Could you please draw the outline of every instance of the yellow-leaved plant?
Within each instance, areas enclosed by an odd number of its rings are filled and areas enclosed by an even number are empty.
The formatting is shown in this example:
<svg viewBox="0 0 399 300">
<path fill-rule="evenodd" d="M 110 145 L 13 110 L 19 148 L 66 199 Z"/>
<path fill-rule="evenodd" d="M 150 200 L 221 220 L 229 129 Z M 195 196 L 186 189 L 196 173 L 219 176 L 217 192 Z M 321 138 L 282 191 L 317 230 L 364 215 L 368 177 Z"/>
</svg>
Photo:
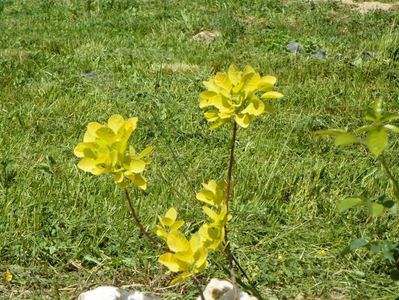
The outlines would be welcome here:
<svg viewBox="0 0 399 300">
<path fill-rule="evenodd" d="M 90 122 L 84 135 L 83 142 L 78 144 L 74 149 L 74 153 L 77 157 L 82 158 L 78 164 L 78 168 L 96 175 L 100 175 L 108 173 L 112 175 L 116 184 L 122 187 L 126 187 L 127 183 L 126 179 L 130 181 L 135 185 L 144 190 L 147 186 L 146 178 L 142 175 L 147 165 L 151 163 L 151 160 L 145 158 L 154 148 L 148 147 L 138 154 L 136 152 L 133 146 L 128 146 L 128 141 L 137 126 L 138 118 L 130 118 L 126 120 L 120 115 L 115 114 L 111 116 L 106 124 L 101 124 L 97 122 Z"/>
<path fill-rule="evenodd" d="M 211 219 L 211 223 L 204 223 L 188 240 L 180 230 L 184 223 L 182 220 L 177 220 L 177 212 L 175 208 L 170 208 L 164 216 L 158 216 L 160 224 L 155 227 L 156 233 L 166 244 L 169 251 L 160 256 L 159 262 L 164 265 L 171 271 L 177 273 L 181 274 L 170 282 L 174 284 L 191 277 L 203 271 L 208 265 L 208 254 L 209 250 L 216 250 L 220 249 L 224 240 L 225 232 L 224 227 L 231 218 L 227 213 L 227 208 L 223 202 L 224 196 L 223 185 L 211 179 L 207 184 L 203 184 L 204 189 L 197 194 L 197 199 L 211 206 L 203 206 L 204 213 Z"/>
<path fill-rule="evenodd" d="M 277 80 L 275 76 L 260 76 L 250 65 L 246 66 L 242 72 L 234 65 L 230 65 L 227 73 L 219 72 L 211 79 L 203 82 L 207 90 L 200 94 L 200 108 L 206 108 L 204 115 L 206 119 L 210 123 L 210 129 L 217 128 L 232 119 L 241 127 L 246 128 L 255 117 L 260 115 L 266 111 L 272 111 L 272 107 L 263 101 L 266 99 L 279 99 L 284 96 L 280 93 L 272 90 Z M 259 98 L 258 94 L 261 94 Z"/>
</svg>

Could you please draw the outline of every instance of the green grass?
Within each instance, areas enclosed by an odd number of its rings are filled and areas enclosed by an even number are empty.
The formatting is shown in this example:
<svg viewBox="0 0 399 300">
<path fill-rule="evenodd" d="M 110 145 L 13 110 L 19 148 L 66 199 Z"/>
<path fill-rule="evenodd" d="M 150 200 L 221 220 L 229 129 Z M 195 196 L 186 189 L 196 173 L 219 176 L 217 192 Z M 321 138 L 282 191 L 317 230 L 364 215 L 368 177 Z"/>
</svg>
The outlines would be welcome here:
<svg viewBox="0 0 399 300">
<path fill-rule="evenodd" d="M 278 90 L 285 94 L 285 98 L 276 104 L 276 111 L 257 120 L 249 128 L 238 132 L 232 212 L 235 218 L 231 228 L 233 246 L 242 264 L 262 292 L 283 299 L 293 299 L 300 293 L 307 299 L 393 299 L 399 295 L 399 288 L 387 276 L 387 264 L 362 251 L 343 257 L 337 255 L 352 239 L 363 237 L 398 240 L 398 218 L 393 216 L 372 221 L 361 211 L 337 212 L 337 201 L 366 189 L 371 195 L 390 190 L 377 163 L 357 148 L 335 148 L 332 142 L 314 135 L 315 130 L 328 127 L 355 127 L 361 125 L 365 107 L 376 97 L 383 97 L 388 110 L 399 111 L 398 11 L 378 12 L 361 15 L 335 2 L 281 1 L 128 1 L 120 0 L 98 1 L 15 1 L 9 0 L 0 2 L 0 160 L 15 160 L 15 178 L 0 190 L 0 273 L 10 270 L 15 275 L 11 285 L 0 281 L 0 299 L 74 299 L 79 292 L 100 284 L 131 285 L 143 290 L 153 290 L 167 299 L 190 299 L 196 292 L 190 284 L 163 290 L 171 276 L 157 262 L 158 252 L 148 245 L 130 219 L 122 192 L 114 186 L 110 178 L 95 177 L 78 170 L 72 149 L 81 139 L 87 123 L 95 120 L 103 122 L 113 113 L 139 117 L 139 127 L 132 140 L 139 150 L 149 145 L 155 146 L 152 165 L 147 173 L 150 188 L 144 193 L 134 191 L 134 199 L 144 224 L 150 228 L 156 223 L 156 216 L 172 205 L 178 208 L 184 219 L 193 219 L 192 225 L 201 220 L 200 205 L 195 199 L 195 194 L 208 179 L 223 179 L 227 163 L 230 132 L 227 128 L 210 132 L 198 106 L 198 94 L 203 88 L 201 82 L 233 62 L 242 67 L 248 63 L 264 75 L 278 76 Z M 194 42 L 190 37 L 203 30 L 219 30 L 222 36 L 209 44 Z M 158 72 L 157 66 L 175 63 L 193 65 L 192 71 Z M 309 53 L 295 55 L 285 50 L 289 40 L 299 41 Z M 398 174 L 398 139 L 391 142 L 390 163 Z M 208 278 L 223 275 L 212 265 L 200 280 L 205 284 Z M 319 48 L 327 51 L 327 59 L 319 59 L 309 54 Z M 363 52 L 374 52 L 376 57 L 366 62 Z M 324 249 L 328 254 L 322 257 L 317 253 Z"/>
</svg>

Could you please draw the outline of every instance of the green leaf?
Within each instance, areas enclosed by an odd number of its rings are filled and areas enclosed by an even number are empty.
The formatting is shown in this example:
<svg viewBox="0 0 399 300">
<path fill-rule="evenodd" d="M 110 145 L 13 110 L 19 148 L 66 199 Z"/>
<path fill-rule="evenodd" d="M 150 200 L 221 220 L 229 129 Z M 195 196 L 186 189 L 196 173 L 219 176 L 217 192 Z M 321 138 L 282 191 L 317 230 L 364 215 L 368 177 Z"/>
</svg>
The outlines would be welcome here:
<svg viewBox="0 0 399 300">
<path fill-rule="evenodd" d="M 317 135 L 324 135 L 333 136 L 337 136 L 341 134 L 346 133 L 346 131 L 341 129 L 328 129 L 326 130 L 320 130 L 313 132 Z"/>
<path fill-rule="evenodd" d="M 375 127 L 372 125 L 364 125 L 366 126 L 362 126 L 356 129 L 355 128 L 355 132 L 362 132 L 369 131 Z"/>
<path fill-rule="evenodd" d="M 351 250 L 355 250 L 366 246 L 370 243 L 367 240 L 363 239 L 358 239 L 354 240 L 350 243 L 349 248 Z"/>
<path fill-rule="evenodd" d="M 395 269 L 397 270 L 393 270 L 390 274 L 391 279 L 395 281 L 399 281 L 399 269 Z"/>
<path fill-rule="evenodd" d="M 374 202 L 370 202 L 368 205 L 368 211 L 371 216 L 376 217 L 381 216 L 383 214 L 384 210 L 384 206 L 381 204 Z"/>
<path fill-rule="evenodd" d="M 342 133 L 337 135 L 335 141 L 335 145 L 339 146 L 342 145 L 350 145 L 358 142 L 358 140 L 356 136 L 350 133 Z"/>
<path fill-rule="evenodd" d="M 369 149 L 376 157 L 380 155 L 386 146 L 388 142 L 388 136 L 387 131 L 383 128 L 378 128 L 368 132 L 367 141 L 367 145 Z"/>
<path fill-rule="evenodd" d="M 384 113 L 381 119 L 381 122 L 385 123 L 399 120 L 399 114 L 391 113 L 386 113 L 385 115 Z"/>
<path fill-rule="evenodd" d="M 399 133 L 399 127 L 395 126 L 396 125 L 387 124 L 382 127 L 392 132 L 393 133 Z"/>
<path fill-rule="evenodd" d="M 383 102 L 381 98 L 377 99 L 373 102 L 373 110 L 374 114 L 377 119 L 380 119 L 382 115 L 382 102 Z"/>
<path fill-rule="evenodd" d="M 392 200 L 384 200 L 386 201 L 382 202 L 382 205 L 386 208 L 392 208 L 395 204 L 396 203 Z"/>
<path fill-rule="evenodd" d="M 365 202 L 365 200 L 360 197 L 350 197 L 352 198 L 347 198 L 341 201 L 338 205 L 338 209 L 341 213 L 342 212 L 353 207 L 363 205 Z"/>
</svg>

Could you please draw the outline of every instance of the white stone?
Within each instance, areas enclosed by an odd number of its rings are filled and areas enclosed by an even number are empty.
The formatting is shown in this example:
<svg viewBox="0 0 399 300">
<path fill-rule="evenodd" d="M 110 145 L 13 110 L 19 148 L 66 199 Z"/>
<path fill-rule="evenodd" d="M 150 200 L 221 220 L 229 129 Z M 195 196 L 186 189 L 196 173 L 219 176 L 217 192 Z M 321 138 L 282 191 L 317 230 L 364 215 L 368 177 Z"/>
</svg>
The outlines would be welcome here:
<svg viewBox="0 0 399 300">
<path fill-rule="evenodd" d="M 159 298 L 155 296 L 151 295 L 145 295 L 144 293 L 137 291 L 130 292 L 123 289 L 110 286 L 101 286 L 89 291 L 83 293 L 79 295 L 78 300 L 159 300 Z"/>
<path fill-rule="evenodd" d="M 206 287 L 203 293 L 205 300 L 233 300 L 234 292 L 232 283 L 226 280 L 212 279 Z M 237 291 L 239 300 L 259 300 L 255 297 L 251 296 L 245 292 L 244 292 L 239 289 Z M 198 297 L 197 300 L 201 300 L 201 297 Z"/>
</svg>

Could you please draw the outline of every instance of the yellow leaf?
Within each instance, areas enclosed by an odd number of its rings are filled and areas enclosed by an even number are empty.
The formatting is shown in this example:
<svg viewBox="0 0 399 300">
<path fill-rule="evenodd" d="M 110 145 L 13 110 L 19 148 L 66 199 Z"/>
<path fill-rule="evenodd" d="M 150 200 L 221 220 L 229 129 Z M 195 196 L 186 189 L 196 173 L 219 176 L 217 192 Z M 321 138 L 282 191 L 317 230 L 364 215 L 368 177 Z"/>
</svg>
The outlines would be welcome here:
<svg viewBox="0 0 399 300">
<path fill-rule="evenodd" d="M 87 143 L 80 143 L 74 148 L 74 152 L 75 156 L 76 156 L 80 158 L 84 157 L 84 150 L 87 146 Z"/>
<path fill-rule="evenodd" d="M 115 133 L 110 128 L 106 127 L 100 127 L 96 132 L 96 138 L 97 136 L 96 142 L 103 145 L 104 144 L 110 144 L 115 141 Z"/>
<path fill-rule="evenodd" d="M 204 114 L 205 117 L 208 122 L 213 122 L 219 119 L 218 115 L 218 111 L 213 110 L 208 110 L 210 111 L 206 111 Z"/>
<path fill-rule="evenodd" d="M 188 273 L 190 272 L 187 272 L 183 273 L 179 276 L 171 281 L 170 284 L 170 285 L 174 285 L 179 283 L 191 277 L 194 274 Z"/>
<path fill-rule="evenodd" d="M 275 91 L 270 91 L 265 93 L 260 97 L 263 99 L 279 99 L 283 97 L 283 94 L 280 93 Z"/>
<path fill-rule="evenodd" d="M 169 252 L 164 254 L 159 257 L 159 262 L 167 267 L 170 271 L 174 272 L 178 272 L 185 271 L 187 266 L 187 265 L 176 259 L 174 254 Z"/>
<path fill-rule="evenodd" d="M 216 85 L 214 79 L 210 79 L 209 81 L 204 81 L 202 82 L 207 89 L 209 91 L 216 92 L 216 93 L 220 92 L 220 88 Z"/>
<path fill-rule="evenodd" d="M 260 77 L 259 74 L 255 73 L 250 73 L 246 75 L 245 75 L 242 80 L 243 80 L 244 84 L 242 89 L 248 93 L 252 93 L 256 92 L 257 89 L 260 81 Z"/>
<path fill-rule="evenodd" d="M 186 238 L 181 232 L 177 231 L 173 231 L 168 234 L 167 243 L 167 245 L 170 250 L 174 252 L 183 252 L 188 250 L 189 248 L 189 242 Z"/>
<path fill-rule="evenodd" d="M 128 171 L 124 173 L 124 174 L 132 183 L 138 187 L 143 190 L 146 190 L 147 186 L 147 182 L 145 178 L 141 175 L 129 172 L 130 171 Z"/>
<path fill-rule="evenodd" d="M 124 118 L 120 115 L 118 114 L 114 114 L 116 115 L 112 115 L 108 120 L 107 126 L 115 133 L 117 133 L 122 126 L 124 126 L 125 122 Z"/>
<path fill-rule="evenodd" d="M 228 119 L 223 119 L 225 120 L 220 120 L 210 125 L 209 128 L 211 130 L 215 129 L 223 125 L 227 122 Z"/>
<path fill-rule="evenodd" d="M 154 148 L 155 147 L 149 146 L 151 147 L 147 147 L 141 152 L 139 153 L 141 154 L 138 154 L 137 158 L 140 159 L 146 156 L 152 152 L 153 152 Z"/>
<path fill-rule="evenodd" d="M 261 78 L 259 82 L 259 86 L 258 87 L 259 91 L 267 91 L 271 89 L 273 89 L 272 88 L 276 82 L 277 81 L 276 77 L 272 76 L 265 76 Z"/>
<path fill-rule="evenodd" d="M 249 126 L 250 120 L 248 116 L 248 114 L 239 114 L 241 115 L 236 115 L 235 118 L 236 123 L 240 126 L 244 128 L 247 128 Z"/>
<path fill-rule="evenodd" d="M 206 206 L 203 206 L 202 208 L 204 213 L 212 220 L 214 221 L 218 220 L 218 215 L 215 211 L 210 208 Z"/>
<path fill-rule="evenodd" d="M 97 122 L 90 122 L 87 126 L 87 130 L 85 133 L 83 141 L 87 143 L 88 142 L 94 142 L 96 138 L 96 131 L 104 126 Z"/>
<path fill-rule="evenodd" d="M 248 65 L 244 68 L 243 72 L 243 76 L 245 76 L 249 74 L 256 73 L 252 66 Z"/>
<path fill-rule="evenodd" d="M 243 114 L 247 114 L 255 116 L 257 116 L 263 113 L 265 109 L 265 106 L 263 102 L 255 97 L 250 100 L 251 101 L 246 108 L 242 111 L 240 112 Z"/>
<path fill-rule="evenodd" d="M 132 159 L 130 163 L 129 168 L 128 170 L 134 173 L 140 173 L 144 171 L 146 165 L 144 161 L 139 159 Z"/>
<path fill-rule="evenodd" d="M 166 212 L 165 217 L 173 221 L 174 223 L 177 217 L 177 213 L 178 214 L 175 208 L 171 208 Z"/>
<path fill-rule="evenodd" d="M 217 86 L 226 91 L 227 91 L 231 90 L 232 86 L 232 84 L 229 79 L 227 75 L 224 73 L 218 72 L 214 78 L 214 81 Z"/>
<path fill-rule="evenodd" d="M 133 117 L 128 119 L 127 119 L 125 123 L 125 128 L 130 131 L 130 133 L 134 131 L 136 129 L 138 121 L 138 118 L 137 117 Z"/>
<path fill-rule="evenodd" d="M 235 86 L 239 84 L 241 80 L 241 73 L 236 66 L 232 64 L 232 65 L 229 66 L 228 73 L 228 77 L 231 83 Z"/>
</svg>

